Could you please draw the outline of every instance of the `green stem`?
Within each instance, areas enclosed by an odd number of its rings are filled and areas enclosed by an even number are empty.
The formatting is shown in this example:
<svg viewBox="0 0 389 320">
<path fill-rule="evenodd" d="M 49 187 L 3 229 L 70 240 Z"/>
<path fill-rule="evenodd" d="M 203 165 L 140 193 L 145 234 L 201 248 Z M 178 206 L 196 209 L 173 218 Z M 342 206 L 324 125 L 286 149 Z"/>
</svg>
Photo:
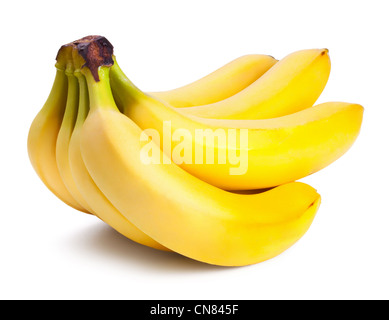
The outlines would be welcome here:
<svg viewBox="0 0 389 320">
<path fill-rule="evenodd" d="M 114 99 L 112 94 L 109 75 L 110 71 L 110 67 L 100 66 L 97 71 L 98 73 L 99 81 L 96 81 L 90 70 L 86 67 L 82 68 L 82 71 L 85 76 L 89 92 L 90 110 L 93 111 L 97 110 L 99 108 L 118 110 Z"/>
<path fill-rule="evenodd" d="M 87 84 L 86 80 L 84 76 L 81 72 L 75 72 L 75 74 L 78 80 L 79 88 L 79 104 L 77 118 L 75 126 L 75 128 L 81 127 L 85 121 L 87 116 L 89 112 L 89 97 Z"/>
<path fill-rule="evenodd" d="M 68 83 L 68 90 L 66 107 L 63 120 L 63 125 L 67 126 L 72 129 L 74 128 L 75 123 L 77 115 L 79 98 L 79 92 L 78 81 L 76 77 L 75 77 L 73 73 L 67 73 Z"/>
<path fill-rule="evenodd" d="M 51 90 L 43 107 L 44 110 L 48 110 L 52 109 L 61 113 L 62 114 L 60 117 L 62 118 L 63 114 L 66 103 L 67 96 L 68 82 L 66 74 L 63 70 L 57 69 L 54 81 Z"/>
<path fill-rule="evenodd" d="M 138 88 L 129 80 L 125 74 L 121 69 L 116 60 L 113 56 L 114 63 L 111 69 L 110 77 L 112 90 L 115 100 L 120 110 L 125 113 L 126 109 L 132 105 L 146 99 L 150 99 L 150 97 Z"/>
</svg>

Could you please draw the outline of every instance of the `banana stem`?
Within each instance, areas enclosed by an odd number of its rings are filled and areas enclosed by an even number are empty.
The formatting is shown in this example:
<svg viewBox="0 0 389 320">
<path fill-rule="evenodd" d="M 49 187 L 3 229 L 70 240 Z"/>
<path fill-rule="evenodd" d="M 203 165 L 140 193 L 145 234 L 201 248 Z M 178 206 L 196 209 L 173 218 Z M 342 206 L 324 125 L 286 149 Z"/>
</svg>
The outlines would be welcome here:
<svg viewBox="0 0 389 320">
<path fill-rule="evenodd" d="M 52 88 L 43 108 L 44 109 L 52 109 L 61 112 L 61 118 L 64 112 L 64 108 L 57 108 L 59 106 L 67 104 L 62 101 L 66 101 L 67 94 L 68 82 L 67 77 L 64 71 L 57 68 L 55 78 L 53 83 Z"/>
<path fill-rule="evenodd" d="M 113 56 L 114 63 L 111 68 L 110 77 L 111 85 L 113 94 L 116 101 L 121 112 L 126 113 L 126 108 L 145 99 L 149 99 L 148 95 L 139 89 L 132 83 L 121 69 L 117 62 L 115 57 Z"/>
<path fill-rule="evenodd" d="M 68 87 L 67 104 L 66 109 L 64 115 L 63 122 L 71 128 L 73 129 L 76 120 L 77 114 L 79 95 L 78 79 L 75 77 L 73 73 L 66 73 L 68 80 Z"/>
<path fill-rule="evenodd" d="M 82 68 L 82 71 L 85 76 L 89 92 L 90 110 L 94 111 L 99 108 L 118 110 L 114 99 L 112 94 L 109 75 L 110 71 L 110 67 L 100 66 L 97 71 L 99 79 L 99 81 L 96 81 L 94 76 L 89 68 L 87 67 Z"/>
<path fill-rule="evenodd" d="M 76 127 L 82 126 L 88 114 L 89 110 L 89 100 L 88 89 L 86 80 L 84 76 L 81 72 L 75 72 L 75 76 L 77 77 L 79 86 L 79 106 L 76 123 L 75 126 Z"/>
</svg>

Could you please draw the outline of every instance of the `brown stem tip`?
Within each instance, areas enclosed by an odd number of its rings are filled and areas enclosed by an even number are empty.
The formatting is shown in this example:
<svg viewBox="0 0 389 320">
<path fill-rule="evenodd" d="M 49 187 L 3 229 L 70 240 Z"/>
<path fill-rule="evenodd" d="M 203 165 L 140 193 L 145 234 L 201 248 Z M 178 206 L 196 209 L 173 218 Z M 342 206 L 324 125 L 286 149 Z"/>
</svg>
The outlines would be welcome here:
<svg viewBox="0 0 389 320">
<path fill-rule="evenodd" d="M 84 58 L 85 64 L 81 67 L 88 67 L 90 70 L 96 82 L 99 82 L 98 69 L 101 66 L 112 66 L 114 62 L 112 58 L 113 52 L 113 46 L 105 37 L 96 35 L 91 35 L 72 42 L 61 47 L 60 52 L 64 47 L 68 47 L 70 46 L 76 49 L 80 55 Z"/>
</svg>

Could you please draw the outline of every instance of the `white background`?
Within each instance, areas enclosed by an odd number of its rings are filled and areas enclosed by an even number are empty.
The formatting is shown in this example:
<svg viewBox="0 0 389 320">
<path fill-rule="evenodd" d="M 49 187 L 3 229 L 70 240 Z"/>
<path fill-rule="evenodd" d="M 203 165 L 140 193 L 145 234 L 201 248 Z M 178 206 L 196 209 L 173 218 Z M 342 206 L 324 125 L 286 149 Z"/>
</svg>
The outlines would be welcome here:
<svg viewBox="0 0 389 320">
<path fill-rule="evenodd" d="M 0 297 L 4 299 L 389 299 L 389 211 L 387 203 L 389 196 L 388 180 L 389 64 L 389 22 L 386 1 L 225 1 L 69 1 L 9 1 L 1 6 L 1 105 L 0 130 L 1 148 Z M 332 65 L 331 75 L 327 86 L 318 102 L 335 100 L 360 103 L 366 108 L 361 134 L 351 150 L 336 162 L 319 172 L 302 180 L 315 187 L 322 196 L 322 204 L 311 227 L 301 240 L 284 253 L 268 261 L 247 267 L 225 268 L 206 265 L 172 253 L 164 253 L 135 244 L 116 233 L 96 218 L 73 210 L 52 195 L 40 181 L 30 165 L 26 149 L 27 133 L 32 120 L 45 101 L 53 81 L 55 56 L 60 45 L 90 34 L 104 35 L 111 41 L 123 69 L 136 85 L 145 91 L 168 90 L 195 80 L 239 56 L 250 53 L 268 53 L 279 59 L 294 51 L 309 48 L 329 48 Z"/>
</svg>

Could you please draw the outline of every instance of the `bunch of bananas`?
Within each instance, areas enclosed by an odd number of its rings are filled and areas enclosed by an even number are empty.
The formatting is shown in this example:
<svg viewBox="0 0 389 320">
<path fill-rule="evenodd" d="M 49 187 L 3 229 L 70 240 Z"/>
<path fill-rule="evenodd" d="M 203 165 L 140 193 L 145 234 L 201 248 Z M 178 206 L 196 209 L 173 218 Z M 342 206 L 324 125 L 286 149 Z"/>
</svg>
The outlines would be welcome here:
<svg viewBox="0 0 389 320">
<path fill-rule="evenodd" d="M 300 50 L 279 60 L 267 55 L 245 55 L 193 83 L 170 91 L 145 93 L 138 89 L 119 67 L 110 42 L 102 36 L 88 36 L 61 47 L 57 55 L 55 80 L 47 101 L 32 123 L 28 139 L 28 151 L 32 165 L 43 182 L 57 197 L 75 209 L 94 215 L 131 240 L 159 250 L 173 251 L 199 261 L 220 266 L 243 266 L 267 260 L 281 253 L 302 237 L 311 224 L 320 204 L 320 195 L 309 185 L 296 181 L 325 167 L 343 155 L 356 140 L 361 127 L 363 107 L 354 103 L 331 102 L 314 105 L 326 85 L 330 71 L 330 61 L 327 49 Z"/>
</svg>

